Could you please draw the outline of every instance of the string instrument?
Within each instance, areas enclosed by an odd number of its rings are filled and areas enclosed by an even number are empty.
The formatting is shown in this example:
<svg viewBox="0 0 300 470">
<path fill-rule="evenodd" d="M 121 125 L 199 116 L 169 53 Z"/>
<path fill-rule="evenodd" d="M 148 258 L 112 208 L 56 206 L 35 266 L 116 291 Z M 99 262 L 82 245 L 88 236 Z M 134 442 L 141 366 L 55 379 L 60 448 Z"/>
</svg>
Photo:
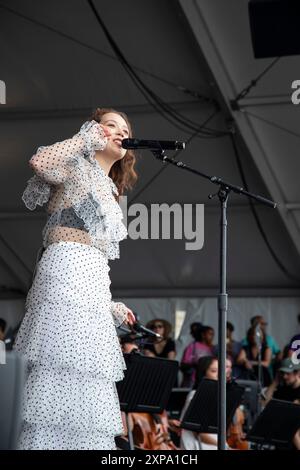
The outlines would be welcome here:
<svg viewBox="0 0 300 470">
<path fill-rule="evenodd" d="M 249 450 L 249 443 L 244 440 L 244 436 L 243 427 L 245 420 L 245 415 L 241 408 L 237 408 L 235 412 L 234 416 L 228 430 L 227 443 L 231 449 L 244 450 Z"/>
<path fill-rule="evenodd" d="M 168 419 L 166 411 L 159 414 L 137 413 L 130 413 L 131 422 L 132 424 L 132 431 L 134 443 L 138 448 L 148 450 L 179 450 L 174 444 L 171 439 L 168 428 L 169 428 Z"/>
</svg>

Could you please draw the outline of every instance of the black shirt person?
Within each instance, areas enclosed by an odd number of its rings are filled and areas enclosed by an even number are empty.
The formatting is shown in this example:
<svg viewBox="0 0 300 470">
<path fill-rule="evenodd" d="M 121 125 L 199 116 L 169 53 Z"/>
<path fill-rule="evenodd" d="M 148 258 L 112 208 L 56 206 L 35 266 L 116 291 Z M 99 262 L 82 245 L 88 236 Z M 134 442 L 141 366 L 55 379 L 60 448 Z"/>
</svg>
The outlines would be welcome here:
<svg viewBox="0 0 300 470">
<path fill-rule="evenodd" d="M 154 331 L 159 334 L 163 338 L 159 338 L 149 341 L 144 347 L 145 355 L 151 357 L 155 357 L 171 359 L 175 359 L 176 354 L 176 350 L 175 343 L 170 337 L 172 327 L 170 323 L 163 319 L 154 319 L 147 323 L 146 327 Z"/>
</svg>

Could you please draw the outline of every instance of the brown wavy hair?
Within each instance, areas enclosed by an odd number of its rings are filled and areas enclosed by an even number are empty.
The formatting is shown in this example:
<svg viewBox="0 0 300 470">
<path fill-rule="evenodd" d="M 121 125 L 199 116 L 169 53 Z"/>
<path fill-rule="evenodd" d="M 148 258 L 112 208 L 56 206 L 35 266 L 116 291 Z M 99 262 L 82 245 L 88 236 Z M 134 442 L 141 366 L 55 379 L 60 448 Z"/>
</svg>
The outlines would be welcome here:
<svg viewBox="0 0 300 470">
<path fill-rule="evenodd" d="M 171 334 L 172 328 L 171 324 L 166 320 L 165 319 L 155 318 L 148 322 L 146 326 L 147 328 L 152 330 L 154 329 L 154 325 L 159 322 L 163 324 L 164 330 L 163 338 L 165 339 L 169 338 Z"/>
<path fill-rule="evenodd" d="M 127 150 L 127 151 L 124 157 L 114 163 L 110 170 L 109 175 L 112 179 L 117 187 L 119 192 L 119 196 L 123 195 L 126 190 L 132 189 L 137 180 L 138 176 L 135 170 L 136 158 L 135 153 L 131 150 Z M 97 108 L 93 113 L 90 120 L 94 120 L 100 123 L 103 116 L 108 113 L 115 113 L 121 116 L 125 121 L 128 127 L 129 133 L 129 138 L 132 138 L 133 133 L 131 124 L 126 114 L 111 108 Z M 120 198 L 116 198 L 117 200 Z"/>
</svg>

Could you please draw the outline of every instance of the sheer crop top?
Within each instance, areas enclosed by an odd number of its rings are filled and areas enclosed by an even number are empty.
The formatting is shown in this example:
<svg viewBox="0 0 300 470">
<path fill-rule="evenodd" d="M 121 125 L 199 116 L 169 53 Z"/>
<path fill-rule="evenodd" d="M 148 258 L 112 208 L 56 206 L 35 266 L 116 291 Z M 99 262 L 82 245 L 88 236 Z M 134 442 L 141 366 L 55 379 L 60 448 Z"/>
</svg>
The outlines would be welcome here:
<svg viewBox="0 0 300 470">
<path fill-rule="evenodd" d="M 51 243 L 61 241 L 72 241 L 91 245 L 100 249 L 108 259 L 119 258 L 119 242 L 127 236 L 127 230 L 122 221 L 123 215 L 115 196 L 119 194 L 116 186 L 113 181 L 104 171 L 95 157 L 95 151 L 105 149 L 107 138 L 97 122 L 89 121 L 83 125 L 78 133 L 71 138 L 45 147 L 39 147 L 36 153 L 29 162 L 35 173 L 28 183 L 22 197 L 25 204 L 30 210 L 34 210 L 37 205 L 41 206 L 47 203 L 48 220 L 43 230 L 43 244 L 45 248 Z"/>
</svg>

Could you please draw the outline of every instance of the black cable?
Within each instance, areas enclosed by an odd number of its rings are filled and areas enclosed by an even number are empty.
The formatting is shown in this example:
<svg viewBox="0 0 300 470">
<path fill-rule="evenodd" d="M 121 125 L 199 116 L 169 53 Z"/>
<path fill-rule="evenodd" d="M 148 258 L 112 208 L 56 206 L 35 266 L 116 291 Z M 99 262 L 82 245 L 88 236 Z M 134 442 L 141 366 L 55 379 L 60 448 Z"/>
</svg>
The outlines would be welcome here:
<svg viewBox="0 0 300 470">
<path fill-rule="evenodd" d="M 161 174 L 170 164 L 171 163 L 165 163 L 158 171 L 151 177 L 149 181 L 147 181 L 145 185 L 137 192 L 129 202 L 129 204 L 132 204 L 140 195 L 143 192 L 152 184 L 154 180 L 158 178 Z M 219 111 L 214 111 L 214 113 L 205 120 L 202 124 L 203 125 L 204 125 L 210 121 L 218 112 Z M 186 147 L 189 145 L 192 140 L 196 137 L 197 133 L 196 131 L 194 134 L 190 136 L 188 140 L 186 142 Z M 173 156 L 170 158 L 176 159 L 183 150 L 182 148 L 181 150 L 177 150 Z"/>
<path fill-rule="evenodd" d="M 51 32 L 61 36 L 90 50 L 106 57 L 112 60 L 117 61 L 118 59 L 113 55 L 105 52 L 76 38 L 46 24 L 30 17 L 7 6 L 0 4 L 0 8 L 1 8 L 21 18 L 26 20 Z M 132 65 L 132 68 L 138 71 L 143 74 L 153 78 L 156 80 L 166 84 L 171 87 L 176 89 L 181 92 L 197 99 L 197 100 L 213 104 L 217 103 L 214 98 L 208 97 L 195 90 L 192 90 L 183 85 L 179 85 L 171 81 L 157 75 L 151 72 L 145 70 L 139 67 Z"/>
<path fill-rule="evenodd" d="M 168 120 L 173 119 L 182 126 L 184 126 L 189 130 L 196 132 L 199 129 L 198 124 L 186 117 L 175 111 L 172 107 L 168 105 L 148 87 L 144 83 L 130 66 L 121 50 L 111 35 L 96 9 L 92 0 L 87 0 L 111 46 L 115 52 L 121 63 L 135 84 L 139 89 L 147 101 L 149 103 Z M 201 131 L 205 136 L 209 136 L 213 135 L 217 137 L 227 135 L 228 132 L 213 131 L 214 135 L 210 130 Z M 168 117 L 165 117 L 167 113 Z"/>
<path fill-rule="evenodd" d="M 275 252 L 269 241 L 265 231 L 261 223 L 255 206 L 251 198 L 247 198 L 250 205 L 251 210 L 259 231 L 273 259 L 281 271 L 290 279 L 296 282 L 300 283 L 300 278 L 299 278 L 291 273 L 289 271 L 284 265 L 281 261 L 278 256 Z M 248 192 L 248 186 L 244 170 L 242 164 L 237 145 L 233 131 L 230 136 L 238 168 L 242 181 L 244 187 Z"/>
<path fill-rule="evenodd" d="M 74 38 L 73 37 L 39 21 L 33 19 L 28 16 L 16 11 L 6 6 L 0 4 L 0 8 L 3 8 L 11 13 L 46 29 L 70 40 L 97 53 L 104 55 L 114 60 L 118 60 L 115 57 L 102 51 L 79 40 Z M 191 90 L 181 85 L 175 84 L 168 80 L 161 78 L 154 74 L 137 67 L 133 67 L 142 73 L 146 74 L 171 86 L 202 101 L 210 102 L 215 105 L 217 104 L 216 100 L 203 96 L 199 92 Z M 202 135 L 198 135 L 197 137 L 202 138 L 211 138 L 222 137 L 227 134 L 224 132 L 217 131 L 207 128 L 207 132 Z M 186 130 L 181 127 L 180 130 L 187 132 Z M 184 117 L 185 121 L 189 118 Z M 174 126 L 175 124 L 169 120 Z M 156 108 L 157 112 L 159 110 Z M 216 134 L 212 134 L 215 132 Z"/>
<path fill-rule="evenodd" d="M 279 61 L 281 57 L 277 57 L 272 63 L 268 65 L 264 71 L 259 74 L 256 78 L 251 80 L 248 86 L 247 86 L 239 93 L 235 99 L 231 100 L 231 106 L 234 111 L 240 110 L 239 101 L 239 100 L 244 98 L 248 95 L 252 88 L 254 88 L 261 79 L 270 69 L 274 67 L 275 64 Z"/>
<path fill-rule="evenodd" d="M 119 58 L 121 63 L 148 102 L 157 109 L 161 108 L 161 114 L 166 118 L 164 112 L 168 114 L 169 118 L 171 117 L 179 123 L 187 127 L 195 132 L 194 137 L 199 133 L 199 128 L 197 129 L 197 123 L 196 123 L 177 112 L 170 106 L 163 102 L 152 90 L 147 87 L 132 69 L 118 46 L 106 27 L 94 5 L 92 0 L 87 0 L 93 11 L 108 40 L 116 54 Z M 294 276 L 286 269 L 277 256 L 270 244 L 260 222 L 255 208 L 252 201 L 249 201 L 254 216 L 259 229 L 263 238 L 269 249 L 271 254 L 279 267 L 285 274 L 288 277 L 299 282 L 299 279 Z M 245 97 L 263 76 L 277 63 L 280 58 L 276 58 L 255 80 L 252 80 L 249 86 L 242 91 L 234 101 L 237 102 L 240 98 Z M 215 131 L 214 137 L 228 135 L 231 137 L 239 166 L 244 182 L 246 189 L 247 186 L 239 159 L 238 153 L 236 151 L 235 142 L 232 133 Z M 147 187 L 153 182 L 153 181 L 164 169 L 163 167 L 157 174 L 153 176 L 149 182 L 141 189 L 134 199 Z M 147 94 L 152 98 L 153 102 L 148 98 Z M 213 135 L 209 132 L 206 132 L 206 135 Z"/>
</svg>

